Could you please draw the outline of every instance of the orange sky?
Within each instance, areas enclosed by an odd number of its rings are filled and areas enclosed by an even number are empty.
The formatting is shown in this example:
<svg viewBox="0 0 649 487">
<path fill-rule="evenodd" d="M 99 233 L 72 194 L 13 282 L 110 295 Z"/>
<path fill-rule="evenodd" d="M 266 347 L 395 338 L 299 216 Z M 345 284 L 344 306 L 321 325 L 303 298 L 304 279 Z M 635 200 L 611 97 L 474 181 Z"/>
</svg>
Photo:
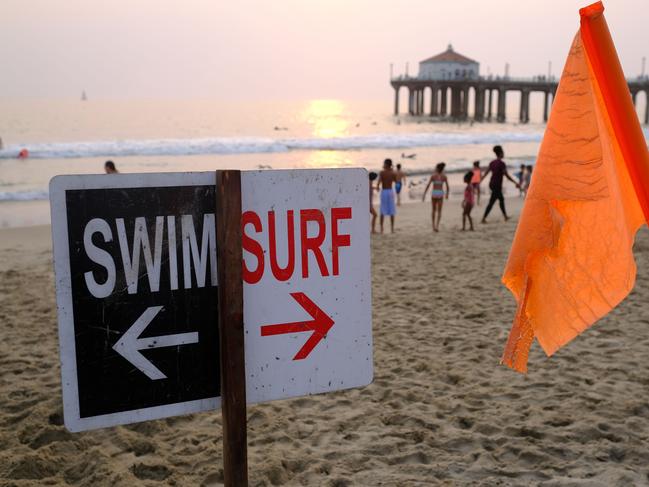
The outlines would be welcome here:
<svg viewBox="0 0 649 487">
<path fill-rule="evenodd" d="M 509 61 L 511 76 L 527 76 L 546 73 L 551 59 L 555 76 L 560 74 L 570 43 L 578 27 L 578 8 L 588 2 L 572 0 L 443 0 L 235 0 L 113 0 L 104 3 L 97 0 L 2 0 L 0 23 L 0 97 L 77 97 L 84 87 L 92 97 L 158 97 L 272 100 L 317 98 L 386 99 L 392 95 L 388 83 L 389 63 L 395 63 L 395 72 L 401 72 L 406 61 L 410 61 L 410 72 L 416 71 L 417 62 L 446 48 L 451 41 L 456 50 L 481 62 L 481 73 L 501 74 Z M 606 16 L 627 75 L 640 75 L 642 56 L 649 56 L 649 5 L 646 0 L 608 0 Z"/>
</svg>

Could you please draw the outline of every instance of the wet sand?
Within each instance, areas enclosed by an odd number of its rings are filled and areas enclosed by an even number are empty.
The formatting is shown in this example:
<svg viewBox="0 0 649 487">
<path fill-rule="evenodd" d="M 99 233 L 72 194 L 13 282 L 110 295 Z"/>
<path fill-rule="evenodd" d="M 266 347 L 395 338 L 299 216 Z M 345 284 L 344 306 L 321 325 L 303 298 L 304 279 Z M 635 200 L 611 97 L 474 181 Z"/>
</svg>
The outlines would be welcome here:
<svg viewBox="0 0 649 487">
<path fill-rule="evenodd" d="M 548 360 L 534 344 L 527 377 L 498 365 L 514 312 L 514 300 L 499 282 L 517 220 L 504 224 L 497 210 L 476 232 L 461 232 L 459 200 L 445 204 L 441 233 L 431 233 L 429 202 L 401 207 L 396 234 L 377 235 L 372 239 L 375 363 L 375 382 L 366 388 L 258 405 L 248 408 L 250 485 L 375 486 L 465 485 L 476 486 L 610 486 L 649 485 L 649 373 L 646 366 L 649 349 L 649 232 L 643 228 L 637 238 L 638 283 L 632 295 L 607 317 Z M 57 331 L 49 227 L 0 230 L 0 486 L 47 485 L 115 486 L 150 485 L 220 485 L 222 481 L 221 415 L 219 411 L 76 434 L 66 432 L 62 420 Z M 507 203 L 514 218 L 518 216 L 521 200 L 512 197 Z M 476 208 L 475 222 L 480 219 L 482 208 Z"/>
</svg>

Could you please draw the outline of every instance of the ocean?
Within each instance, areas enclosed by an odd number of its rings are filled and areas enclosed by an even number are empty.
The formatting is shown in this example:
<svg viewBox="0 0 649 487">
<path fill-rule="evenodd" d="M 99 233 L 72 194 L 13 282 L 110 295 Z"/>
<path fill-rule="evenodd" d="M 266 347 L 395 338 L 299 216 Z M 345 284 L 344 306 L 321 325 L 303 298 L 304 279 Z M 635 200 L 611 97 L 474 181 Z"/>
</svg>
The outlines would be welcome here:
<svg viewBox="0 0 649 487">
<path fill-rule="evenodd" d="M 105 160 L 113 160 L 120 172 L 208 171 L 218 169 L 361 167 L 378 171 L 386 157 L 401 165 L 412 176 L 404 200 L 418 200 L 421 195 L 421 184 L 437 162 L 445 161 L 449 172 L 456 174 L 453 192 L 460 192 L 459 174 L 478 159 L 484 167 L 493 157 L 491 149 L 494 144 L 503 144 L 512 173 L 521 163 L 530 164 L 534 162 L 545 127 L 540 120 L 541 111 L 532 109 L 532 122 L 524 125 L 513 123 L 455 123 L 432 121 L 428 117 L 392 116 L 392 99 L 376 101 L 315 100 L 283 102 L 245 102 L 201 100 L 90 100 L 0 100 L 0 135 L 5 146 L 0 151 L 0 228 L 49 223 L 48 182 L 54 175 L 102 173 Z M 517 104 L 512 102 L 508 120 L 517 120 Z M 30 151 L 27 159 L 16 158 L 22 149 Z"/>
</svg>

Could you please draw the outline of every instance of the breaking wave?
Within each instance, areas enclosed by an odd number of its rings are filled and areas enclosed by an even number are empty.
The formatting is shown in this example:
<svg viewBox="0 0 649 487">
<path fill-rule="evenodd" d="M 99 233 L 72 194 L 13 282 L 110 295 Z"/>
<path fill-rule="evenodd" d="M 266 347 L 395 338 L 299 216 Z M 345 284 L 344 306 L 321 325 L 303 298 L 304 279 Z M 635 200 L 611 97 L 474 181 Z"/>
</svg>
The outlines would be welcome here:
<svg viewBox="0 0 649 487">
<path fill-rule="evenodd" d="M 529 142 L 540 142 L 543 132 L 494 132 L 488 133 L 440 132 L 438 133 L 392 134 L 365 135 L 327 138 L 275 138 L 253 137 L 223 137 L 192 139 L 164 139 L 81 142 L 41 143 L 10 146 L 0 151 L 0 159 L 16 158 L 22 148 L 29 149 L 29 159 L 57 159 L 101 157 L 154 156 L 171 156 L 289 152 L 299 150 L 348 150 L 409 148 L 460 145 Z"/>
</svg>

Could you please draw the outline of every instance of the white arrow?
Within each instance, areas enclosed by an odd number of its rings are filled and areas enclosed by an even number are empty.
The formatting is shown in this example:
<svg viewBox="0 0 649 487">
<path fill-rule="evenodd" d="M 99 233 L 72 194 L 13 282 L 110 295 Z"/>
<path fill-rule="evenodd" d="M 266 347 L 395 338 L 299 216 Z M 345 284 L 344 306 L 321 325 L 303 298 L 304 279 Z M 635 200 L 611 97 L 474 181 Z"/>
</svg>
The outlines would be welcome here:
<svg viewBox="0 0 649 487">
<path fill-rule="evenodd" d="M 163 306 L 153 306 L 146 309 L 142 314 L 126 332 L 122 336 L 118 342 L 112 348 L 153 381 L 168 378 L 162 372 L 140 353 L 140 350 L 183 345 L 186 344 L 199 343 L 198 332 L 194 332 L 146 338 L 138 338 L 159 312 L 163 309 Z"/>
</svg>

